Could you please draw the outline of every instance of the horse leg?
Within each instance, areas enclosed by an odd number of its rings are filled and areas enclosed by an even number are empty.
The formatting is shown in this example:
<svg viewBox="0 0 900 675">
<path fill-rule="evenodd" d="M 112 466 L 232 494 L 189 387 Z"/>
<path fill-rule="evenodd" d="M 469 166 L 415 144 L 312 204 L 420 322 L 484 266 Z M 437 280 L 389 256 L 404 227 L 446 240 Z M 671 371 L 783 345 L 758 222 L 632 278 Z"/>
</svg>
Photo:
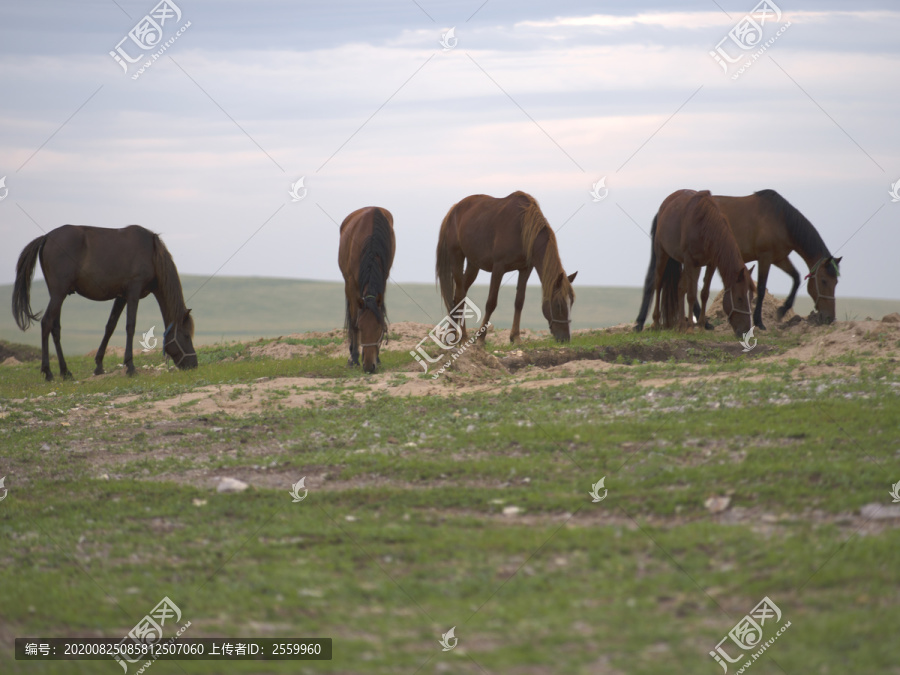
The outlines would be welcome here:
<svg viewBox="0 0 900 675">
<path fill-rule="evenodd" d="M 479 270 L 477 266 L 470 263 L 463 273 L 462 262 L 458 267 L 454 265 L 454 282 L 456 290 L 456 294 L 454 298 L 454 306 L 447 311 L 452 311 L 467 295 L 469 289 L 477 277 Z M 461 339 L 464 342 L 467 338 L 467 328 L 463 317 L 461 317 L 462 334 Z"/>
<path fill-rule="evenodd" d="M 766 284 L 771 262 L 768 258 L 759 257 L 759 265 L 757 285 L 757 301 L 752 322 L 761 330 L 766 330 L 762 320 L 762 314 L 763 302 L 766 291 Z"/>
<path fill-rule="evenodd" d="M 95 357 L 96 368 L 93 375 L 101 375 L 104 371 L 102 363 L 109 340 L 116 327 L 122 311 L 126 303 L 124 297 L 117 297 L 114 302 L 104 335 Z"/>
<path fill-rule="evenodd" d="M 55 347 L 60 364 L 61 376 L 67 371 L 59 339 L 59 329 L 54 330 L 57 325 L 65 295 L 58 297 L 51 293 L 50 302 L 41 320 L 42 338 L 42 353 L 41 372 L 48 382 L 54 380 L 49 361 L 49 336 L 53 333 Z"/>
<path fill-rule="evenodd" d="M 132 350 L 133 344 L 133 339 L 136 326 L 136 319 L 139 296 L 139 292 L 128 289 L 126 296 L 126 342 L 124 360 L 127 374 L 130 376 L 135 374 L 135 370 L 133 362 L 133 354 Z"/>
<path fill-rule="evenodd" d="M 513 324 L 510 333 L 510 342 L 514 343 L 519 340 L 520 330 L 520 320 L 522 311 L 524 304 L 527 282 L 533 268 L 529 267 L 528 269 L 519 271 L 516 296 L 514 308 L 515 308 Z"/>
<path fill-rule="evenodd" d="M 497 305 L 499 290 L 503 276 L 503 270 L 498 266 L 492 272 L 488 298 L 486 304 L 484 317 L 481 328 L 479 330 L 479 340 L 484 344 L 486 337 L 486 332 L 490 317 Z"/>
<path fill-rule="evenodd" d="M 685 280 L 685 286 L 687 303 L 686 328 L 689 332 L 693 331 L 692 309 L 697 302 L 697 285 L 700 267 L 691 265 L 685 265 L 683 273 Z"/>
<path fill-rule="evenodd" d="M 668 254 L 661 250 L 657 254 L 657 264 L 655 272 L 654 286 L 656 294 L 653 316 L 653 322 L 650 329 L 657 330 L 661 329 L 659 321 L 661 314 L 660 305 L 661 301 L 662 281 L 669 258 Z"/>
<path fill-rule="evenodd" d="M 359 331 L 356 322 L 357 318 L 356 316 L 357 312 L 354 312 L 351 308 L 350 323 L 348 330 L 349 336 L 349 350 L 350 356 L 348 359 L 348 366 L 360 366 L 359 355 Z"/>
<path fill-rule="evenodd" d="M 703 285 L 700 296 L 700 313 L 698 317 L 698 325 L 702 326 L 707 330 L 714 329 L 707 319 L 706 315 L 706 311 L 710 290 L 710 284 L 716 269 L 714 265 L 708 265 L 705 272 Z"/>
<path fill-rule="evenodd" d="M 782 306 L 777 311 L 777 318 L 781 321 L 788 310 L 792 308 L 799 286 L 801 282 L 800 275 L 787 256 L 782 260 L 774 263 L 777 267 L 781 269 L 791 276 L 792 280 L 792 288 L 788 297 Z"/>
</svg>

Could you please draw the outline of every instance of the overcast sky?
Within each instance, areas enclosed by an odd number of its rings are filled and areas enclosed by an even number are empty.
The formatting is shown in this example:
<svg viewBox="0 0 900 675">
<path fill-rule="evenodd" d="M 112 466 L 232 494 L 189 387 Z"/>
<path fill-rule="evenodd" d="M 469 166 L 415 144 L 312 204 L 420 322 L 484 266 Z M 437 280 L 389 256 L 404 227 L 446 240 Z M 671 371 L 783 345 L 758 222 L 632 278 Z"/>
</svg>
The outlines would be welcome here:
<svg viewBox="0 0 900 675">
<path fill-rule="evenodd" d="M 337 225 L 351 210 L 374 203 L 393 211 L 398 242 L 393 277 L 399 282 L 432 282 L 438 227 L 449 206 L 472 193 L 503 196 L 519 188 L 535 196 L 558 233 L 565 268 L 586 285 L 640 286 L 649 260 L 649 225 L 662 199 L 685 186 L 734 196 L 774 187 L 814 223 L 833 253 L 844 256 L 839 295 L 900 299 L 897 282 L 900 253 L 900 205 L 888 193 L 900 176 L 900 40 L 900 9 L 895 2 L 776 1 L 782 17 L 755 15 L 768 50 L 735 80 L 710 54 L 718 45 L 727 55 L 749 55 L 727 36 L 755 6 L 753 0 L 674 2 L 547 2 L 542 0 L 257 2 L 175 0 L 179 12 L 163 11 L 162 43 L 183 31 L 152 66 L 134 77 L 152 49 L 125 72 L 109 51 L 136 57 L 143 52 L 127 35 L 155 6 L 154 0 L 3 3 L 0 17 L 0 198 L 0 283 L 11 283 L 18 254 L 37 235 L 66 223 L 119 227 L 136 222 L 162 234 L 182 274 L 252 275 L 337 280 Z M 773 269 L 769 288 L 783 294 L 789 287 L 788 276 Z M 589 191 L 603 176 L 609 194 L 596 203 Z M 306 197 L 292 202 L 290 186 L 303 176 Z"/>
</svg>

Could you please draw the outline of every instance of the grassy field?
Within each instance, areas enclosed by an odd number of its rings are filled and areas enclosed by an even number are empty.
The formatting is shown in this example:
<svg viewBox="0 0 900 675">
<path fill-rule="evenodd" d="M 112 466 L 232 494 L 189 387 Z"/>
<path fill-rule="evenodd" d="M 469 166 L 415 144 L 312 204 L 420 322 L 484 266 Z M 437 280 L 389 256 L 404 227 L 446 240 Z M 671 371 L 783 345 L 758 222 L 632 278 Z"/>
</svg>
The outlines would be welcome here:
<svg viewBox="0 0 900 675">
<path fill-rule="evenodd" d="M 311 331 L 327 331 L 343 325 L 344 300 L 342 283 L 261 278 L 216 277 L 208 281 L 206 277 L 184 276 L 182 280 L 187 303 L 195 317 L 198 343 L 203 344 L 279 336 Z M 573 329 L 600 328 L 633 321 L 640 305 L 641 291 L 636 288 L 580 287 L 576 286 L 577 297 L 574 312 Z M 63 307 L 62 324 L 63 349 L 65 353 L 85 354 L 98 347 L 112 304 L 92 302 L 75 295 L 68 297 Z M 393 322 L 408 321 L 435 324 L 446 314 L 434 284 L 390 283 L 387 294 L 390 317 Z M 881 318 L 885 314 L 900 310 L 900 301 L 839 298 L 838 314 L 841 319 Z M 9 310 L 13 286 L 0 286 L 0 296 L 6 309 L 0 317 L 0 340 L 40 346 L 40 326 L 34 326 L 23 334 L 16 326 Z M 534 330 L 547 330 L 547 325 L 541 314 L 539 287 L 529 288 L 521 326 Z M 496 326 L 508 328 L 511 324 L 516 277 L 509 275 L 511 280 L 502 288 L 497 310 L 491 320 Z M 151 295 L 139 305 L 137 325 L 141 334 L 155 324 L 157 338 L 162 332 L 160 313 L 155 300 Z M 49 298 L 43 279 L 36 279 L 32 288 L 32 306 L 36 311 L 45 307 Z M 125 347 L 124 315 L 109 345 Z M 471 292 L 473 298 L 482 308 L 487 296 L 487 286 L 476 285 Z M 797 312 L 806 315 L 813 306 L 804 291 L 796 302 Z"/>
<path fill-rule="evenodd" d="M 368 378 L 346 368 L 341 345 L 319 338 L 292 342 L 310 350 L 302 357 L 279 359 L 254 354 L 255 345 L 211 345 L 200 350 L 200 369 L 188 373 L 155 368 L 159 360 L 137 355 L 138 376 L 88 377 L 94 365 L 86 356 L 70 359 L 76 381 L 42 383 L 34 363 L 5 367 L 0 380 L 0 476 L 6 476 L 7 498 L 0 502 L 0 661 L 3 673 L 115 673 L 120 666 L 96 661 L 29 663 L 10 660 L 15 636 L 123 636 L 166 595 L 192 624 L 183 637 L 333 637 L 332 662 L 157 662 L 154 673 L 602 673 L 721 673 L 708 652 L 766 595 L 779 607 L 785 632 L 752 667 L 752 673 L 900 673 L 896 626 L 900 620 L 900 518 L 872 518 L 866 504 L 888 512 L 900 449 L 900 327 L 875 322 L 768 332 L 747 355 L 730 335 L 595 332 L 579 336 L 565 349 L 542 339 L 514 347 L 499 341 L 462 358 L 482 364 L 432 379 L 419 370 L 402 344 L 382 354 L 384 371 Z M 238 478 L 251 486 L 239 495 L 215 492 L 221 477 Z M 294 504 L 288 490 L 303 476 L 309 496 Z M 438 641 L 454 626 L 458 647 L 445 653 Z M 603 477 L 607 498 L 594 503 L 588 492 Z"/>
</svg>

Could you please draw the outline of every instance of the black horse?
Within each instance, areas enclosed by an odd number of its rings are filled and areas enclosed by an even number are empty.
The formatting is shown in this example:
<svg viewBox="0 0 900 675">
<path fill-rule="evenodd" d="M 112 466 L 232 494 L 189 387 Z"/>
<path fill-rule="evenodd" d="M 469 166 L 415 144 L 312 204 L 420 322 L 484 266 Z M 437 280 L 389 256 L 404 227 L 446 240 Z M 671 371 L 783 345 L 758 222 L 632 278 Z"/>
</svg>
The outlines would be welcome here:
<svg viewBox="0 0 900 675">
<path fill-rule="evenodd" d="M 195 368 L 198 362 L 192 343 L 194 326 L 190 311 L 186 306 L 177 270 L 171 256 L 159 236 L 138 225 L 117 229 L 70 225 L 64 225 L 34 240 L 25 247 L 19 257 L 12 301 L 12 312 L 18 326 L 24 331 L 35 321 L 42 320 L 42 354 L 41 371 L 48 382 L 53 379 L 49 361 L 48 337 L 52 333 L 60 367 L 60 374 L 65 380 L 72 377 L 64 359 L 60 341 L 60 322 L 61 308 L 66 296 L 75 293 L 92 300 L 114 302 L 105 333 L 95 358 L 95 375 L 103 374 L 102 362 L 107 345 L 123 309 L 127 306 L 126 323 L 127 338 L 124 361 L 129 376 L 134 374 L 132 346 L 139 300 L 152 293 L 156 296 L 166 326 L 162 347 L 179 368 Z M 43 318 L 33 313 L 30 304 L 30 288 L 38 258 L 49 290 L 50 300 Z"/>
</svg>

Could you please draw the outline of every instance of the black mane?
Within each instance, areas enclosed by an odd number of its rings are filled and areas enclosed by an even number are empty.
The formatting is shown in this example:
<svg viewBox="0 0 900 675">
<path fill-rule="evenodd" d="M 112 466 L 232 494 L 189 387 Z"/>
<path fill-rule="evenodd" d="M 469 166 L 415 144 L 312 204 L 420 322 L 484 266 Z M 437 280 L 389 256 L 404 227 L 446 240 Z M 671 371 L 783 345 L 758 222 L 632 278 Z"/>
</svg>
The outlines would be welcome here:
<svg viewBox="0 0 900 675">
<path fill-rule="evenodd" d="M 391 257 L 391 230 L 388 222 L 381 209 L 376 209 L 373 214 L 373 227 L 372 234 L 365 240 L 361 254 L 358 278 L 359 288 L 365 304 L 365 308 L 371 310 L 382 324 L 387 324 L 386 309 L 383 302 L 380 308 L 377 303 L 377 298 L 380 294 L 383 299 L 386 288 L 387 275 L 386 271 L 387 263 Z"/>
<path fill-rule="evenodd" d="M 764 209 L 769 211 L 775 219 L 783 223 L 795 248 L 804 258 L 813 260 L 812 264 L 831 257 L 829 250 L 818 232 L 808 219 L 782 196 L 773 189 L 765 189 L 754 193 L 760 200 Z M 828 266 L 826 271 L 833 276 L 837 276 L 832 266 Z"/>
</svg>

